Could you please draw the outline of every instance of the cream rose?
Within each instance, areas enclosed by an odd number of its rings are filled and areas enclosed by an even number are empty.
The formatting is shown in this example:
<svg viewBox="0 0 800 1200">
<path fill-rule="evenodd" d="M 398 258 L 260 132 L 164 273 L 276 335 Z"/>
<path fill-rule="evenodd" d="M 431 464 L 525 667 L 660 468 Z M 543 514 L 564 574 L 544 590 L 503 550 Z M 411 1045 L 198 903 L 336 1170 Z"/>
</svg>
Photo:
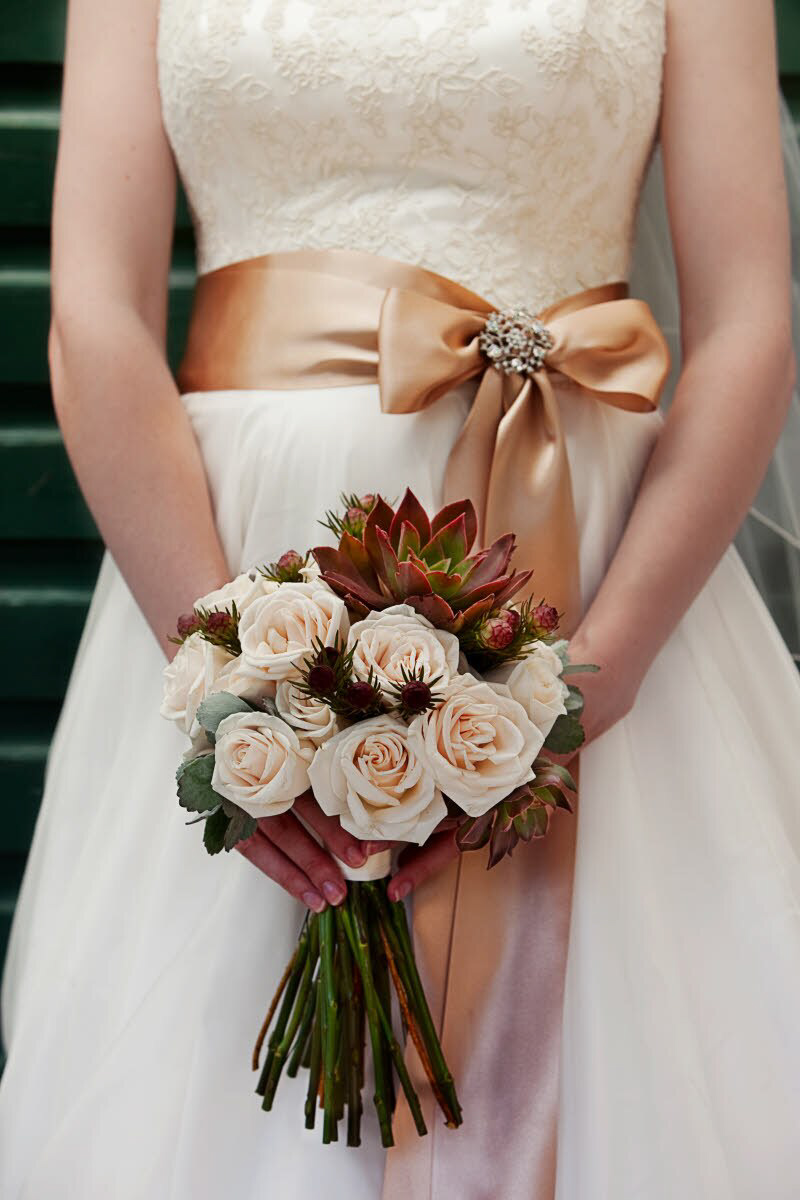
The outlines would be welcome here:
<svg viewBox="0 0 800 1200">
<path fill-rule="evenodd" d="M 411 745 L 406 724 L 387 713 L 360 722 L 338 733 L 317 750 L 308 773 L 316 800 L 327 815 L 338 816 L 344 830 L 361 839 L 394 839 L 422 844 L 447 812 L 442 796 Z"/>
<path fill-rule="evenodd" d="M 543 736 L 505 686 L 477 680 L 466 674 L 455 678 L 446 691 L 441 705 L 416 717 L 409 726 L 409 744 L 443 793 L 472 817 L 480 816 L 521 784 L 533 778 L 531 766 L 543 743 Z"/>
<path fill-rule="evenodd" d="M 235 601 L 240 616 L 255 599 L 273 592 L 279 585 L 274 581 L 269 580 L 256 571 L 239 574 L 236 578 L 202 597 L 195 603 L 195 608 L 212 611 L 226 609 L 230 609 L 231 603 Z"/>
<path fill-rule="evenodd" d="M 285 680 L 278 685 L 275 700 L 279 716 L 298 732 L 301 742 L 307 741 L 317 746 L 335 734 L 341 727 L 341 722 L 326 703 L 301 691 L 291 680 Z"/>
<path fill-rule="evenodd" d="M 217 678 L 231 658 L 227 651 L 204 640 L 199 633 L 194 633 L 184 640 L 173 659 L 163 670 L 164 687 L 160 712 L 163 717 L 175 721 L 189 736 L 194 736 L 199 728 L 195 719 L 198 706 L 213 688 Z"/>
<path fill-rule="evenodd" d="M 225 691 L 240 697 L 254 705 L 264 698 L 274 699 L 277 685 L 268 678 L 256 678 L 245 666 L 240 655 L 228 661 L 219 673 L 210 689 L 209 694 Z"/>
<path fill-rule="evenodd" d="M 303 658 L 311 652 L 317 638 L 327 645 L 333 645 L 337 635 L 347 636 L 348 622 L 344 603 L 324 582 L 280 584 L 275 591 L 252 602 L 243 614 L 239 627 L 243 669 L 254 678 L 271 680 L 277 683 L 285 679 L 299 678 L 299 666 Z"/>
<path fill-rule="evenodd" d="M 353 650 L 353 670 L 358 679 L 366 680 L 372 670 L 384 695 L 390 696 L 392 687 L 405 683 L 403 672 L 417 676 L 421 669 L 423 679 L 428 683 L 441 676 L 438 687 L 445 687 L 459 670 L 459 642 L 455 635 L 436 628 L 409 605 L 399 604 L 371 614 L 351 627 L 348 644 Z"/>
<path fill-rule="evenodd" d="M 211 782 L 214 790 L 237 805 L 256 819 L 277 815 L 288 810 L 296 798 L 308 789 L 308 764 L 301 752 L 300 742 L 295 731 L 280 718 L 263 712 L 234 713 L 220 722 L 216 732 L 215 764 Z"/>
<path fill-rule="evenodd" d="M 563 667 L 560 657 L 552 647 L 543 643 L 536 643 L 531 652 L 523 659 L 496 669 L 487 676 L 490 680 L 506 684 L 515 700 L 523 706 L 532 721 L 546 739 L 558 716 L 566 713 L 565 701 L 568 694 L 567 686 L 560 677 Z"/>
</svg>

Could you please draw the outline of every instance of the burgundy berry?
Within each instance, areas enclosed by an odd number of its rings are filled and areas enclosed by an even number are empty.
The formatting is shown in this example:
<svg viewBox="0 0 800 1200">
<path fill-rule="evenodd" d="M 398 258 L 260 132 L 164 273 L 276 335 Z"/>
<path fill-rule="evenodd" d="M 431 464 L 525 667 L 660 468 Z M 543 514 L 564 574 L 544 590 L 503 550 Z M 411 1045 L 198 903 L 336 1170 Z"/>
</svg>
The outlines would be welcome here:
<svg viewBox="0 0 800 1200">
<path fill-rule="evenodd" d="M 329 666 L 325 664 L 318 664 L 310 668 L 308 676 L 308 686 L 319 695 L 325 696 L 330 694 L 335 687 L 336 679 L 334 670 Z"/>
<path fill-rule="evenodd" d="M 375 690 L 369 683 L 363 682 L 356 682 L 349 685 L 345 691 L 344 695 L 347 702 L 350 706 L 358 711 L 363 711 L 369 708 L 375 702 L 376 696 Z"/>
<path fill-rule="evenodd" d="M 431 705 L 432 693 L 428 684 L 422 680 L 412 680 L 404 685 L 400 692 L 400 697 L 404 708 L 408 711 L 414 713 L 422 713 Z"/>
</svg>

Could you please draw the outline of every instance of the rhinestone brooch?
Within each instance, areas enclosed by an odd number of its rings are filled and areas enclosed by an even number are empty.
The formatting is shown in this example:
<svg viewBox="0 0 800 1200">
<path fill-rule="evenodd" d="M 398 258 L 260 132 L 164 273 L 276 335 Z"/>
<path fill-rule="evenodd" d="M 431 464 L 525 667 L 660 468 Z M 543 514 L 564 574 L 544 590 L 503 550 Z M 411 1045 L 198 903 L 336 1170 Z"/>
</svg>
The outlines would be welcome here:
<svg viewBox="0 0 800 1200">
<path fill-rule="evenodd" d="M 530 376 L 542 368 L 547 354 L 555 343 L 552 334 L 533 314 L 522 308 L 515 308 L 497 312 L 491 312 L 488 316 L 484 327 L 479 336 L 479 347 L 493 366 L 507 374 L 515 373 Z"/>
</svg>

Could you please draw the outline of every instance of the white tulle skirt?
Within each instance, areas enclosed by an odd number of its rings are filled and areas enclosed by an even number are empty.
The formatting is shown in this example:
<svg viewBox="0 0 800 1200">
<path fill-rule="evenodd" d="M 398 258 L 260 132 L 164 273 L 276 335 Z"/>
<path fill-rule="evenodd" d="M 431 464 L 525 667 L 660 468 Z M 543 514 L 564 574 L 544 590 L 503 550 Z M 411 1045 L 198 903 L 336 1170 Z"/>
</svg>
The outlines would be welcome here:
<svg viewBox="0 0 800 1200">
<path fill-rule="evenodd" d="M 300 926 L 301 908 L 237 854 L 210 861 L 175 801 L 173 777 L 184 739 L 158 715 L 163 658 L 111 558 L 106 555 L 51 753 L 44 798 L 12 933 L 2 1001 L 8 1062 L 0 1088 L 0 1194 L 4 1200 L 318 1200 L 379 1200 L 384 1164 L 375 1126 L 367 1122 L 362 1149 L 320 1145 L 320 1133 L 302 1130 L 303 1081 L 283 1081 L 273 1113 L 261 1113 L 249 1064 L 252 1040 Z M 657 658 L 630 715 L 585 751 L 564 1017 L 557 1200 L 796 1200 L 800 1055 L 800 681 L 776 628 L 732 549 Z M 219 527 L 232 572 L 327 538 L 315 520 L 345 489 L 397 496 L 410 484 L 427 506 L 439 501 L 443 465 L 469 403 L 469 387 L 417 415 L 382 415 L 374 385 L 325 391 L 207 393 L 184 396 L 206 462 Z M 661 418 L 623 413 L 584 398 L 564 396 L 563 406 L 580 528 L 584 601 L 588 604 L 617 543 Z M 488 1162 L 467 1200 L 493 1196 Z M 430 1200 L 452 1200 L 445 1183 Z"/>
</svg>

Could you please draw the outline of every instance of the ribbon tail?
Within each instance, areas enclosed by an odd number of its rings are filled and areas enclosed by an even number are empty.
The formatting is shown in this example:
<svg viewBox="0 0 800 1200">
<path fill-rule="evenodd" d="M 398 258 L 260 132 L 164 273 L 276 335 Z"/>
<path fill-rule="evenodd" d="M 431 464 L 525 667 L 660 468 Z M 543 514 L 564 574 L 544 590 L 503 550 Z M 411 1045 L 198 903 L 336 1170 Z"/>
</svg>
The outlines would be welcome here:
<svg viewBox="0 0 800 1200">
<path fill-rule="evenodd" d="M 560 629 L 565 636 L 574 630 L 581 616 L 577 527 L 568 458 L 557 398 L 550 374 L 542 370 L 526 382 L 499 423 L 487 486 L 485 535 L 487 543 L 510 530 L 517 534 L 516 564 L 535 571 L 523 594 L 543 599 L 563 614 Z"/>
<path fill-rule="evenodd" d="M 489 369 L 484 372 L 470 409 L 458 438 L 451 450 L 444 475 L 443 502 L 448 503 L 466 498 L 471 499 L 479 517 L 479 542 L 486 545 L 486 508 L 496 442 L 506 403 L 504 377 L 496 371 Z"/>
</svg>

